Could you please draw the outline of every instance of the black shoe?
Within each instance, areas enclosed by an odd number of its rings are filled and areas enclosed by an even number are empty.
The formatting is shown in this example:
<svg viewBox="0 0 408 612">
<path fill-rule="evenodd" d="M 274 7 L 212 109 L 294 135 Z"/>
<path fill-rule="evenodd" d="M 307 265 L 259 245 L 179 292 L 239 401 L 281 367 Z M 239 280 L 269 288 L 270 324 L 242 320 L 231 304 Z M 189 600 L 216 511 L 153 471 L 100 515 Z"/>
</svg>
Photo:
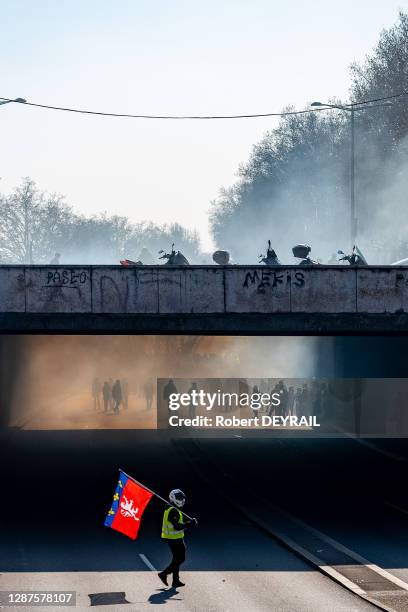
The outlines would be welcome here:
<svg viewBox="0 0 408 612">
<path fill-rule="evenodd" d="M 159 572 L 158 575 L 159 579 L 167 586 L 168 586 L 167 578 L 167 574 L 163 571 L 161 572 Z"/>
<path fill-rule="evenodd" d="M 172 587 L 175 588 L 181 587 L 185 586 L 185 583 L 181 582 L 178 578 L 178 580 L 173 580 Z"/>
</svg>

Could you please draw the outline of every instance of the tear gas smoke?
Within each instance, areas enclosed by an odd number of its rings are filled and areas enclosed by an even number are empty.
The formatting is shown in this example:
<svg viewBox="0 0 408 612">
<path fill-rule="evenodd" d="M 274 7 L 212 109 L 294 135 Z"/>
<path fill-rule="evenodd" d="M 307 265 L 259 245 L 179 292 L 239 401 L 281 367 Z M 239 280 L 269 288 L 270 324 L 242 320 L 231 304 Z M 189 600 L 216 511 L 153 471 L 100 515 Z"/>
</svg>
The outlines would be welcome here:
<svg viewBox="0 0 408 612">
<path fill-rule="evenodd" d="M 20 365 L 14 384 L 9 425 L 25 429 L 97 429 L 156 428 L 156 378 L 209 378 L 230 377 L 254 378 L 259 377 L 306 377 L 315 375 L 316 338 L 274 337 L 153 336 L 70 336 L 21 336 L 24 347 L 24 360 Z M 91 393 L 96 378 L 101 386 L 106 381 L 121 380 L 123 395 L 128 388 L 128 408 L 122 403 L 119 414 L 114 413 L 110 404 L 105 414 L 102 392 L 98 404 Z"/>
</svg>

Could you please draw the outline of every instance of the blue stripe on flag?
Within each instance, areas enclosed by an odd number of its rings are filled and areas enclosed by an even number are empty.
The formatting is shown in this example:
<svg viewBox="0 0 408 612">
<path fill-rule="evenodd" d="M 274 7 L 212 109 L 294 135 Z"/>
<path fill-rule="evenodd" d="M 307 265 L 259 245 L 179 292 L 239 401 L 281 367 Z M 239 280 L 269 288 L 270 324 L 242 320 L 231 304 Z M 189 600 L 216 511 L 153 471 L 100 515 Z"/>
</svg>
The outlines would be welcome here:
<svg viewBox="0 0 408 612">
<path fill-rule="evenodd" d="M 120 499 L 122 495 L 123 491 L 128 479 L 129 478 L 122 473 L 124 472 L 120 472 L 119 479 L 117 486 L 115 490 L 111 507 L 105 519 L 104 526 L 111 527 L 113 521 L 119 508 Z"/>
</svg>

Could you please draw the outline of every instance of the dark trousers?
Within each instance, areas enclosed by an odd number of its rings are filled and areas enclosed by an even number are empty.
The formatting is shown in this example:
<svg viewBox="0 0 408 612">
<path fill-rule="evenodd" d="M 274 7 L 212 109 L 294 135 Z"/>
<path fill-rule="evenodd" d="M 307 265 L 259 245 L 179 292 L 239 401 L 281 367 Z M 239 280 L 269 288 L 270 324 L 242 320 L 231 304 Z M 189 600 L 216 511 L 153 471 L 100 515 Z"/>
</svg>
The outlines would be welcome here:
<svg viewBox="0 0 408 612">
<path fill-rule="evenodd" d="M 185 545 L 184 538 L 177 539 L 165 539 L 170 548 L 172 555 L 172 559 L 169 565 L 163 570 L 166 575 L 173 573 L 173 581 L 179 579 L 179 571 L 180 565 L 184 562 L 186 553 L 186 549 Z"/>
</svg>

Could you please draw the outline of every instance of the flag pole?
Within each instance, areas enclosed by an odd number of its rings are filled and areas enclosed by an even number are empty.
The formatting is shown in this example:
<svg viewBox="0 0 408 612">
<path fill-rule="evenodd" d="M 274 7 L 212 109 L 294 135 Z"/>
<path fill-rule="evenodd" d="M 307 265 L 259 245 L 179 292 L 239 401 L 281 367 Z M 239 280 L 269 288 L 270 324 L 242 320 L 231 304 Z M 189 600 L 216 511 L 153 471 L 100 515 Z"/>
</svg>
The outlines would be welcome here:
<svg viewBox="0 0 408 612">
<path fill-rule="evenodd" d="M 128 474 L 123 470 L 119 468 L 119 471 L 125 475 L 128 478 L 143 488 L 151 493 L 165 503 L 169 505 L 180 512 L 189 519 L 193 521 L 197 521 L 195 519 L 184 512 L 178 508 L 172 505 L 169 501 L 165 499 L 137 480 Z"/>
</svg>

